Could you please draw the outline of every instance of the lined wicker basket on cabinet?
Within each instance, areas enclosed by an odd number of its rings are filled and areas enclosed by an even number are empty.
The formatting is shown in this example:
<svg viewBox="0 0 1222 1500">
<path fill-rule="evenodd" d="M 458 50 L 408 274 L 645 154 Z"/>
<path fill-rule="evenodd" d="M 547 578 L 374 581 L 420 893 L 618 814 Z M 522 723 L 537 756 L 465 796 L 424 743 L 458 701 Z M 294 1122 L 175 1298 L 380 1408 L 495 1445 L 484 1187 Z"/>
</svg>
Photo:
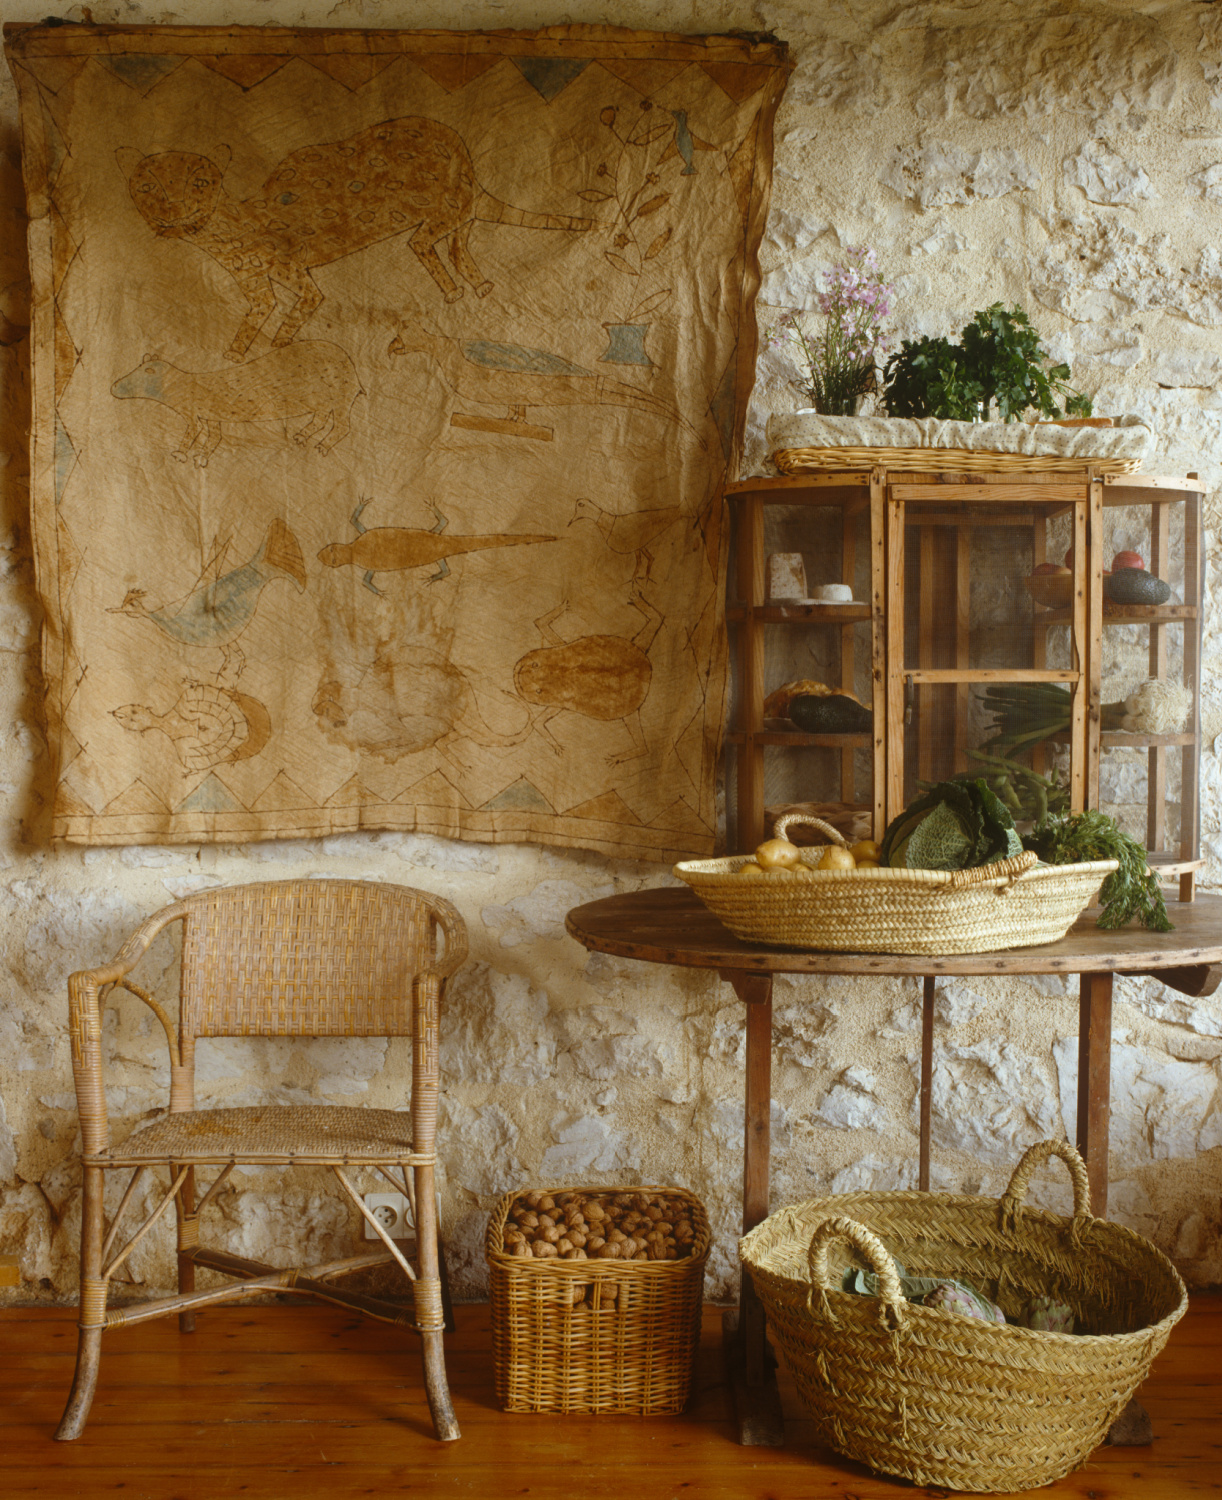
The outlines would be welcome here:
<svg viewBox="0 0 1222 1500">
<path fill-rule="evenodd" d="M 604 1202 L 619 1193 L 658 1195 L 683 1202 L 696 1235 L 689 1255 L 670 1261 L 575 1260 L 520 1258 L 506 1252 L 504 1238 L 509 1213 L 523 1192 L 508 1193 L 496 1204 L 486 1232 L 486 1254 L 489 1267 L 495 1385 L 498 1401 L 505 1410 L 517 1412 L 675 1414 L 686 1404 L 700 1334 L 704 1270 L 711 1240 L 704 1206 L 691 1194 L 675 1187 L 596 1187 L 547 1188 L 552 1197 L 568 1191 Z"/>
</svg>

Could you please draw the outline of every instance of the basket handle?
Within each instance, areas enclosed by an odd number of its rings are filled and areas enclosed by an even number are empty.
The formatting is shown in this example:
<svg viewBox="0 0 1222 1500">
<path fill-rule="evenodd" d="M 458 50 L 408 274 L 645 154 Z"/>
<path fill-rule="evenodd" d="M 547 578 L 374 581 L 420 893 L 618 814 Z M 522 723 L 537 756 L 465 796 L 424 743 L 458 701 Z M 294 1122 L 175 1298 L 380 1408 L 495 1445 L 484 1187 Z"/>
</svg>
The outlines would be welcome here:
<svg viewBox="0 0 1222 1500">
<path fill-rule="evenodd" d="M 999 889 L 999 894 L 1006 894 L 1016 880 L 1039 863 L 1039 856 L 1031 850 L 1025 850 L 1018 855 L 983 865 L 954 871 L 945 889 L 954 891 L 989 882 L 1001 876 L 1009 877 L 1008 883 Z"/>
<path fill-rule="evenodd" d="M 861 1223 L 846 1216 L 836 1216 L 824 1220 L 816 1226 L 807 1252 L 812 1296 L 816 1288 L 823 1292 L 840 1289 L 834 1281 L 829 1284 L 828 1247 L 835 1241 L 846 1240 L 868 1260 L 879 1279 L 880 1298 L 886 1310 L 898 1320 L 900 1307 L 906 1302 L 893 1259 L 881 1240 Z"/>
<path fill-rule="evenodd" d="M 1047 1139 L 1033 1145 L 1023 1154 L 999 1203 L 999 1217 L 1003 1229 L 1010 1232 L 1019 1220 L 1030 1180 L 1035 1171 L 1054 1155 L 1064 1162 L 1071 1176 L 1074 1195 L 1073 1234 L 1076 1241 L 1082 1225 L 1092 1220 L 1089 1178 L 1080 1154 L 1066 1141 Z"/>
<path fill-rule="evenodd" d="M 790 813 L 782 816 L 774 822 L 774 837 L 785 839 L 788 828 L 796 824 L 802 824 L 812 826 L 827 836 L 831 844 L 844 848 L 850 848 L 848 840 L 832 825 L 821 819 L 810 814 Z"/>
</svg>

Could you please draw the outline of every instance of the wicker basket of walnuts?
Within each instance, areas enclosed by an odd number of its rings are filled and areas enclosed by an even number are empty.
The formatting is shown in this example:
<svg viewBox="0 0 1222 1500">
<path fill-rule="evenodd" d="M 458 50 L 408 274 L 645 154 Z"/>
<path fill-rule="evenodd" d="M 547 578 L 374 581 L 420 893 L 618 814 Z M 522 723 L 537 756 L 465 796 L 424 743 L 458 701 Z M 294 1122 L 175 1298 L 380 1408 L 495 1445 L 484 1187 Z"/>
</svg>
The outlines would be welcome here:
<svg viewBox="0 0 1222 1500">
<path fill-rule="evenodd" d="M 710 1240 L 707 1218 L 699 1200 L 683 1189 L 663 1187 L 581 1187 L 525 1190 L 503 1196 L 491 1217 L 486 1235 L 496 1392 L 503 1409 L 522 1412 L 674 1414 L 686 1404 L 700 1331 L 704 1271 Z"/>
</svg>

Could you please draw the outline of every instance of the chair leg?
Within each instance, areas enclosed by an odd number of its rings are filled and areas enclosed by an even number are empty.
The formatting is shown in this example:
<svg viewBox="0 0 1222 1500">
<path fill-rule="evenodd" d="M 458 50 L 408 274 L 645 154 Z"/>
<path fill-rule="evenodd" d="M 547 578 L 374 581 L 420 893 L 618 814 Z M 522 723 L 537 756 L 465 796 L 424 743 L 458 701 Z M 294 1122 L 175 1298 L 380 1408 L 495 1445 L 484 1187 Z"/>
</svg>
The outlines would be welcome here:
<svg viewBox="0 0 1222 1500">
<path fill-rule="evenodd" d="M 416 1228 L 419 1264 L 419 1278 L 415 1285 L 415 1302 L 417 1325 L 421 1338 L 426 1394 L 437 1438 L 441 1441 L 457 1440 L 461 1435 L 450 1398 L 444 1360 L 444 1316 L 442 1308 L 442 1284 L 439 1271 L 438 1221 L 437 1202 L 432 1165 L 415 1167 L 417 1217 Z"/>
<path fill-rule="evenodd" d="M 181 1294 L 195 1291 L 195 1263 L 191 1256 L 182 1253 L 198 1245 L 198 1217 L 195 1210 L 195 1179 L 194 1168 L 190 1168 L 180 1188 L 176 1204 L 178 1227 L 178 1289 Z M 179 1313 L 179 1328 L 181 1333 L 192 1333 L 195 1329 L 195 1314 L 192 1309 Z"/>
<path fill-rule="evenodd" d="M 101 1351 L 101 1337 L 105 1324 L 106 1284 L 101 1277 L 101 1255 L 104 1231 L 104 1169 L 85 1165 L 83 1181 L 81 1248 L 80 1303 L 78 1318 L 78 1350 L 73 1384 L 55 1438 L 59 1441 L 70 1441 L 79 1437 L 85 1427 L 95 1392 Z"/>
<path fill-rule="evenodd" d="M 450 1398 L 444 1360 L 443 1335 L 442 1330 L 426 1330 L 421 1333 L 426 1394 L 437 1438 L 441 1441 L 457 1440 L 461 1435 Z"/>
</svg>

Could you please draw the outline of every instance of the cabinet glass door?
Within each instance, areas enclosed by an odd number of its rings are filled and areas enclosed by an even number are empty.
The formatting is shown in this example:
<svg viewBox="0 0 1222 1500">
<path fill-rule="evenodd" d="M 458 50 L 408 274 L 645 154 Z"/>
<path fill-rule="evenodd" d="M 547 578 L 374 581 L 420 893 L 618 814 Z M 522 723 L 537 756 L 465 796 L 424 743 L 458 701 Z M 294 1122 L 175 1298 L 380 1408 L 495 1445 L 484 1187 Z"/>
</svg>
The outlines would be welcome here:
<svg viewBox="0 0 1222 1500">
<path fill-rule="evenodd" d="M 1047 806 L 1079 809 L 1086 805 L 1089 724 L 1091 707 L 1087 535 L 1088 488 L 1085 484 L 892 484 L 888 498 L 888 817 L 893 816 L 930 784 L 963 775 L 984 775 L 1008 804 L 1017 822 L 1031 819 Z"/>
</svg>

